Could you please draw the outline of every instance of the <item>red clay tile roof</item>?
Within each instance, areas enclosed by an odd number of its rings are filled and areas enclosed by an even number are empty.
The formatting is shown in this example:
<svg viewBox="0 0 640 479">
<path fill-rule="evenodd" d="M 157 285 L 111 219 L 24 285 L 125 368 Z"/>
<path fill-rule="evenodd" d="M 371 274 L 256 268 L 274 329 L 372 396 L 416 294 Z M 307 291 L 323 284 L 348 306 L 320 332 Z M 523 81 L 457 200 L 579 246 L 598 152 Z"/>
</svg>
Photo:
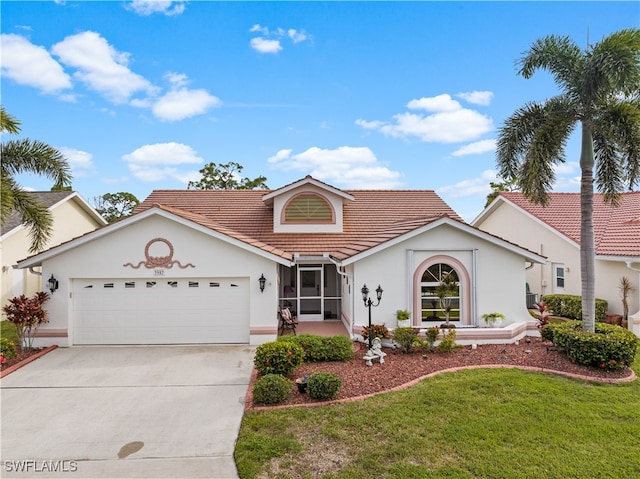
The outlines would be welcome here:
<svg viewBox="0 0 640 479">
<path fill-rule="evenodd" d="M 604 202 L 604 196 L 598 193 L 594 194 L 594 236 L 597 255 L 618 256 L 640 256 L 640 192 L 629 192 L 622 195 L 620 207 L 614 207 Z M 504 192 L 500 195 L 528 212 L 565 236 L 580 244 L 580 193 L 550 193 L 548 206 L 544 207 L 532 203 L 519 192 Z"/>
<path fill-rule="evenodd" d="M 463 221 L 433 190 L 363 190 L 345 191 L 356 199 L 344 204 L 343 233 L 273 233 L 273 210 L 264 204 L 262 198 L 269 190 L 155 190 L 138 207 L 134 213 L 139 213 L 159 204 L 164 209 L 206 227 L 288 259 L 295 253 L 302 255 L 320 255 L 328 253 L 338 260 L 342 260 L 426 225 L 444 215 L 459 221 Z"/>
</svg>

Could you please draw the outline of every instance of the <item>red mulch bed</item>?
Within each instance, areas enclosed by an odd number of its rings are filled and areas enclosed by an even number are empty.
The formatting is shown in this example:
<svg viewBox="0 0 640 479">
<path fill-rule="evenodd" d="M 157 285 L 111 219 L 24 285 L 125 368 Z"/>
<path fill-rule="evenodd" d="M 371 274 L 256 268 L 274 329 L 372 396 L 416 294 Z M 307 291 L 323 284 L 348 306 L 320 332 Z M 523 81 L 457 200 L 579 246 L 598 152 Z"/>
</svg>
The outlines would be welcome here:
<svg viewBox="0 0 640 479">
<path fill-rule="evenodd" d="M 353 343 L 357 350 L 352 360 L 348 362 L 306 363 L 296 369 L 290 380 L 319 371 L 336 373 L 343 383 L 335 400 L 346 400 L 382 392 L 401 387 L 430 374 L 447 369 L 495 365 L 504 367 L 539 368 L 551 373 L 563 373 L 586 379 L 608 382 L 628 381 L 635 379 L 635 374 L 631 368 L 608 370 L 584 366 L 573 362 L 562 352 L 553 347 L 551 343 L 543 341 L 539 338 L 530 338 L 530 343 L 522 339 L 519 344 L 497 345 L 478 345 L 475 350 L 470 346 L 464 346 L 450 353 L 434 352 L 425 354 L 418 350 L 405 355 L 396 349 L 382 348 L 387 354 L 384 365 L 374 361 L 373 366 L 367 366 L 362 358 L 367 350 L 365 344 Z M 275 407 L 298 405 L 311 405 L 322 402 L 310 398 L 308 394 L 300 394 L 294 384 L 291 394 L 285 402 Z M 252 382 L 248 389 L 247 408 L 251 408 Z"/>
<path fill-rule="evenodd" d="M 5 362 L 0 364 L 0 373 L 5 372 L 8 374 L 12 371 L 7 371 L 14 366 L 19 366 L 13 370 L 20 368 L 20 363 L 28 364 L 31 358 L 47 348 L 31 348 L 33 349 L 28 349 L 23 352 L 18 352 L 15 358 L 5 358 Z"/>
</svg>

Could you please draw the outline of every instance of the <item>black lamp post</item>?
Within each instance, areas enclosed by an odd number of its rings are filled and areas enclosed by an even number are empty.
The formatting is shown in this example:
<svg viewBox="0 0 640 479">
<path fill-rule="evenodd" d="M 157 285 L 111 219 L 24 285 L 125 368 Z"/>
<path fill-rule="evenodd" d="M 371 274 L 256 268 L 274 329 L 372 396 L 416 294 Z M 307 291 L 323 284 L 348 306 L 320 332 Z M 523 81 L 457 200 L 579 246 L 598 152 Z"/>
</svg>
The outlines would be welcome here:
<svg viewBox="0 0 640 479">
<path fill-rule="evenodd" d="M 383 291 L 380 284 L 376 290 L 377 301 L 374 305 L 373 302 L 369 296 L 369 290 L 365 284 L 362 288 L 361 291 L 365 307 L 368 307 L 368 337 L 369 349 L 372 349 L 372 342 L 373 338 L 372 329 L 372 319 L 371 310 L 372 306 L 377 307 L 380 303 Z"/>
</svg>

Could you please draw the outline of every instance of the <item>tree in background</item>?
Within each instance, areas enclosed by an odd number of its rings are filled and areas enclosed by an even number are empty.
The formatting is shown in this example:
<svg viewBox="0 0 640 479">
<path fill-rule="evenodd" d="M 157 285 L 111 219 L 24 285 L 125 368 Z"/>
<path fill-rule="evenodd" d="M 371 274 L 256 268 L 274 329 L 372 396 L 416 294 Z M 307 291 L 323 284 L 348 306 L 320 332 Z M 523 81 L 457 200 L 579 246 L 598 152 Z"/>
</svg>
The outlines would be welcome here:
<svg viewBox="0 0 640 479">
<path fill-rule="evenodd" d="M 204 166 L 199 172 L 203 177 L 197 181 L 189 181 L 188 185 L 188 189 L 210 190 L 218 190 L 239 189 L 243 190 L 262 189 L 268 189 L 266 182 L 267 178 L 262 175 L 252 180 L 247 178 L 242 178 L 241 173 L 244 167 L 235 162 L 217 165 L 216 163 L 212 162 Z"/>
<path fill-rule="evenodd" d="M 497 145 L 497 161 L 500 177 L 505 178 L 517 178 L 519 186 L 526 197 L 539 204 L 546 204 L 549 192 L 555 180 L 554 166 L 565 161 L 564 150 L 567 140 L 579 123 L 581 127 L 582 139 L 580 160 L 581 174 L 581 224 L 580 247 L 583 327 L 585 331 L 595 331 L 595 255 L 593 213 L 593 201 L 594 167 L 598 190 L 603 193 L 607 202 L 617 204 L 620 192 L 627 188 L 632 189 L 640 181 L 640 29 L 635 28 L 615 32 L 594 45 L 590 45 L 583 51 L 568 37 L 548 36 L 536 41 L 520 60 L 519 74 L 528 79 L 539 69 L 549 71 L 562 92 L 556 96 L 541 102 L 530 102 L 511 115 L 500 130 Z"/>
<path fill-rule="evenodd" d="M 97 212 L 109 223 L 115 222 L 119 219 L 130 215 L 133 211 L 140 203 L 136 196 L 127 192 L 119 192 L 117 193 L 107 193 L 101 196 L 95 197 L 93 199 L 94 206 Z"/>
<path fill-rule="evenodd" d="M 484 207 L 486 208 L 499 194 L 501 192 L 518 191 L 517 178 L 511 178 L 511 179 L 498 182 L 490 182 L 490 186 L 493 190 L 487 195 L 487 199 Z"/>
<path fill-rule="evenodd" d="M 72 178 L 69 164 L 62 154 L 56 149 L 42 142 L 28 139 L 4 141 L 0 146 L 0 189 L 1 193 L 0 220 L 3 224 L 13 212 L 19 213 L 28 230 L 29 237 L 31 242 L 29 252 L 36 252 L 42 249 L 51 234 L 52 226 L 52 218 L 47 208 L 27 193 L 15 180 L 15 176 L 24 173 L 32 173 L 50 178 L 60 189 L 71 185 Z M 0 133 L 18 134 L 20 130 L 20 122 L 5 111 L 4 107 L 0 107 Z"/>
</svg>

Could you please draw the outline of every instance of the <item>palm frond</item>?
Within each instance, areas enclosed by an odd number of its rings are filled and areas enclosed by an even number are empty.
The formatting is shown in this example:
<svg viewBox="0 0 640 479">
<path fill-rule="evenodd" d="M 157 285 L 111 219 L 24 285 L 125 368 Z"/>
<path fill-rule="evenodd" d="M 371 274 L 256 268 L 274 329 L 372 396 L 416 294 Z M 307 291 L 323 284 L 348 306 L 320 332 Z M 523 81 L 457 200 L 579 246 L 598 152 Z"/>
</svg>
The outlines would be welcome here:
<svg viewBox="0 0 640 479">
<path fill-rule="evenodd" d="M 4 107 L 0 107 L 0 134 L 5 132 L 13 134 L 18 134 L 20 130 L 20 122 L 16 118 L 11 115 L 7 113 Z"/>
<path fill-rule="evenodd" d="M 0 155 L 2 175 L 7 175 L 11 176 L 25 172 L 27 172 L 43 175 L 53 180 L 55 184 L 67 185 L 71 183 L 72 176 L 69 164 L 62 153 L 56 149 L 42 142 L 26 139 L 21 140 L 12 140 L 0 145 Z"/>
<path fill-rule="evenodd" d="M 562 89 L 565 93 L 569 93 L 573 90 L 576 83 L 576 72 L 581 70 L 580 64 L 583 60 L 583 56 L 579 47 L 568 36 L 560 36 L 550 35 L 536 41 L 518 62 L 520 67 L 519 72 L 524 78 L 531 78 L 535 71 L 539 69 L 545 70 L 552 74 L 556 82 Z"/>
<path fill-rule="evenodd" d="M 12 190 L 13 210 L 22 216 L 23 224 L 27 227 L 30 244 L 29 252 L 34 253 L 40 251 L 44 246 L 49 237 L 51 236 L 53 220 L 47 208 L 22 189 Z"/>
</svg>

